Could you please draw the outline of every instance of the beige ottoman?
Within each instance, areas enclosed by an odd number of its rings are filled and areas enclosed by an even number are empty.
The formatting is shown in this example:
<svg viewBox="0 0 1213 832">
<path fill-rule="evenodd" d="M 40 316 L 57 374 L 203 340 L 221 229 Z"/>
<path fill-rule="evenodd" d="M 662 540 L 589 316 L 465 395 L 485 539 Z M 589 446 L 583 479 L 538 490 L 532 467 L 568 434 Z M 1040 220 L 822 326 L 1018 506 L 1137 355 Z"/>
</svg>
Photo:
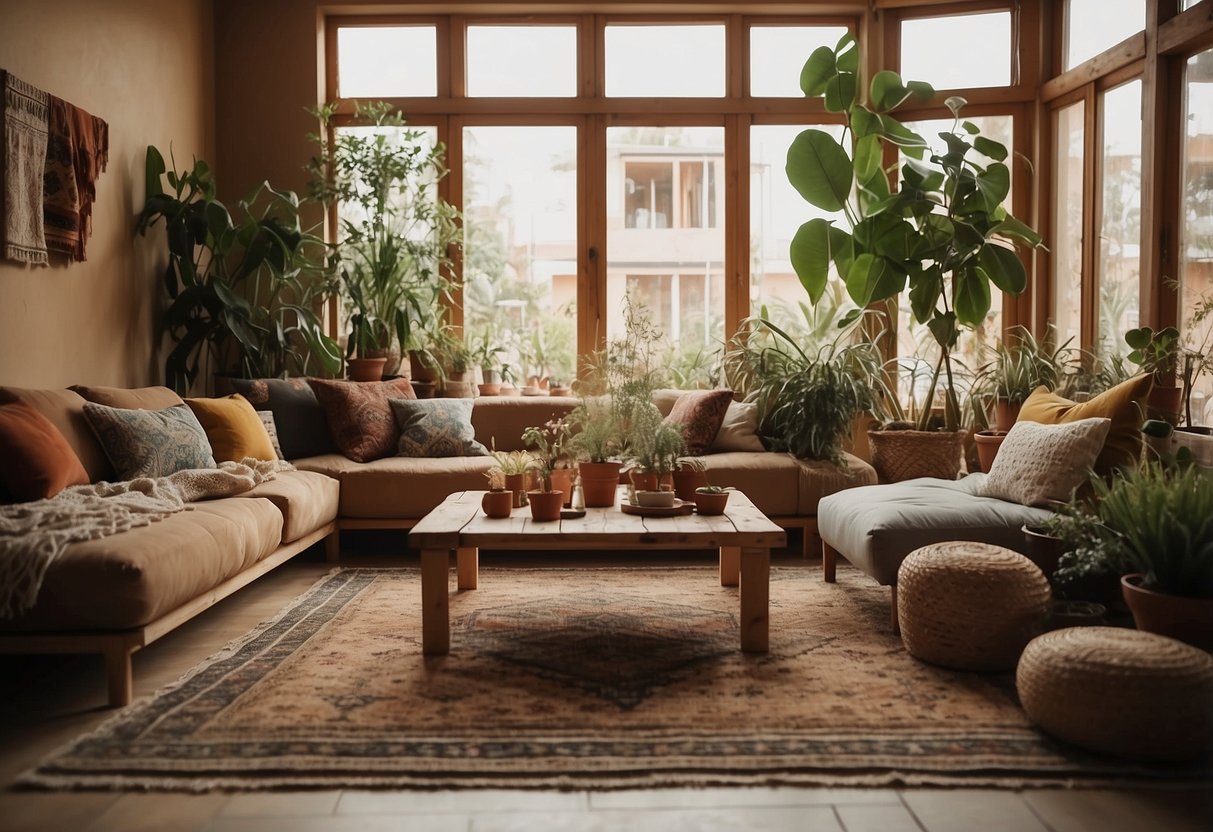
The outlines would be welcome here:
<svg viewBox="0 0 1213 832">
<path fill-rule="evenodd" d="M 1105 627 L 1082 627 L 1054 631 L 1033 640 L 1024 651 L 1017 669 L 1018 696 L 1030 719 L 1045 732 L 1086 749 L 1146 761 L 1180 761 L 1192 758 L 1213 746 L 1213 656 L 1172 639 L 1142 631 Z"/>
<path fill-rule="evenodd" d="M 903 642 L 908 652 L 921 660 L 948 667 L 970 670 L 1002 671 L 1014 669 L 1024 646 L 1043 631 L 1051 596 L 1050 587 L 1041 570 L 1023 555 L 993 544 L 957 541 L 928 545 L 911 552 L 899 567 L 897 585 L 897 614 Z"/>
</svg>

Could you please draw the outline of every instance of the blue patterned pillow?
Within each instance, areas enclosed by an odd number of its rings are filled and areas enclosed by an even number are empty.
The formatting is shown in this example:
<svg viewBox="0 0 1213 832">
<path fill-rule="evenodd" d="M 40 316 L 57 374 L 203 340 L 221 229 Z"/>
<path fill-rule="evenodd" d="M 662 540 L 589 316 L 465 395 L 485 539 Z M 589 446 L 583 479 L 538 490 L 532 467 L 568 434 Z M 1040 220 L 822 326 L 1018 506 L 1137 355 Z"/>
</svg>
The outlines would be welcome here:
<svg viewBox="0 0 1213 832">
<path fill-rule="evenodd" d="M 183 404 L 159 410 L 121 409 L 89 402 L 83 405 L 85 417 L 122 481 L 142 477 L 163 477 L 181 470 L 217 467 L 205 431 L 189 407 Z"/>
<path fill-rule="evenodd" d="M 390 405 L 401 431 L 397 455 L 408 457 L 435 457 L 480 456 L 489 454 L 487 448 L 476 440 L 471 418 L 473 400 L 466 397 L 410 400 L 391 399 Z"/>
</svg>

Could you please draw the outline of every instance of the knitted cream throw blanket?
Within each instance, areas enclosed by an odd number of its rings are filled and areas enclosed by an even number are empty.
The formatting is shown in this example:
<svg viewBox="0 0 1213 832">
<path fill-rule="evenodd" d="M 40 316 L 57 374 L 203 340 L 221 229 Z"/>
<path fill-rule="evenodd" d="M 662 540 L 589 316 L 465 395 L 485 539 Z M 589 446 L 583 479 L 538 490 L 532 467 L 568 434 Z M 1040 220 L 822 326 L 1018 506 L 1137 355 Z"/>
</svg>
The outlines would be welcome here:
<svg viewBox="0 0 1213 832">
<path fill-rule="evenodd" d="M 104 537 L 149 524 L 186 509 L 191 501 L 237 495 L 273 478 L 278 471 L 293 469 L 288 463 L 247 458 L 242 463 L 224 462 L 216 469 L 183 470 L 161 478 L 144 478 L 112 483 L 106 482 L 68 487 L 51 499 L 0 506 L 0 618 L 14 618 L 34 606 L 46 571 L 71 543 Z"/>
</svg>

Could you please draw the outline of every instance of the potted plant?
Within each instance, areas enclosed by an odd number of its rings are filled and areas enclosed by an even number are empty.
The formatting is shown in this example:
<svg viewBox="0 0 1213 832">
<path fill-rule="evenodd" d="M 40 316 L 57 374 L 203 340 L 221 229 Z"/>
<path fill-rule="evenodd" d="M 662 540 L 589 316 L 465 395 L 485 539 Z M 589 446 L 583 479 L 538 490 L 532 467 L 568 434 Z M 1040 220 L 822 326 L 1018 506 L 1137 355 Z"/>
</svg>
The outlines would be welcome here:
<svg viewBox="0 0 1213 832">
<path fill-rule="evenodd" d="M 443 396 L 457 398 L 467 398 L 474 397 L 476 390 L 472 381 L 473 353 L 462 341 L 455 341 L 450 344 L 445 352 L 446 371 L 443 378 Z"/>
<path fill-rule="evenodd" d="M 188 171 L 167 170 L 163 156 L 154 146 L 148 146 L 145 159 L 145 201 L 137 226 L 141 235 L 163 218 L 168 242 L 168 263 L 163 282 L 170 299 L 162 321 L 174 345 L 165 359 L 165 383 L 182 396 L 189 393 L 205 360 L 214 374 L 259 378 L 315 373 L 333 375 L 341 369 L 340 348 L 326 333 L 317 311 L 320 299 L 333 289 L 325 242 L 300 226 L 300 200 L 293 192 L 278 190 L 264 182 L 232 212 L 216 198 L 216 185 L 209 164 L 197 159 Z M 164 191 L 162 180 L 167 181 L 172 191 Z"/>
<path fill-rule="evenodd" d="M 386 102 L 356 103 L 356 116 L 373 130 L 341 131 L 334 127 L 335 105 L 326 105 L 313 110 L 323 129 L 310 137 L 319 149 L 308 165 L 312 195 L 338 209 L 338 230 L 335 251 L 349 326 L 346 355 L 362 357 L 388 356 L 387 372 L 394 373 L 403 351 L 425 347 L 425 333 L 442 320 L 439 301 L 450 294 L 453 253 L 462 240 L 456 208 L 437 196 L 437 184 L 446 174 L 444 145 L 431 143 L 426 133 L 408 129 L 404 118 Z"/>
<path fill-rule="evenodd" d="M 1181 345 L 1179 333 L 1175 327 L 1165 327 L 1157 331 L 1147 325 L 1127 331 L 1124 337 L 1126 344 L 1132 349 L 1126 358 L 1152 377 L 1154 383 L 1149 395 L 1150 417 L 1164 420 L 1174 424 L 1179 424 L 1183 388 L 1176 384 L 1176 374 L 1179 368 Z"/>
<path fill-rule="evenodd" d="M 1093 478 L 1099 517 L 1118 543 L 1126 566 L 1132 572 L 1121 578 L 1124 595 L 1138 628 L 1170 636 L 1206 650 L 1213 650 L 1213 480 L 1192 465 L 1165 466 L 1158 463 L 1148 463 L 1113 479 L 1110 484 Z"/>
<path fill-rule="evenodd" d="M 560 519 L 561 509 L 571 496 L 572 486 L 571 469 L 558 469 L 564 458 L 564 440 L 567 435 L 567 428 L 561 420 L 554 420 L 541 427 L 528 427 L 523 434 L 522 439 L 532 450 L 533 465 L 539 476 L 539 489 L 528 491 L 528 497 L 534 521 L 552 521 Z M 564 491 L 553 481 L 556 470 L 562 470 L 570 474 Z"/>
<path fill-rule="evenodd" d="M 526 505 L 529 486 L 530 474 L 533 469 L 534 463 L 530 453 L 524 450 L 514 451 L 497 451 L 494 441 L 491 453 L 505 477 L 505 486 L 513 495 L 513 507 L 518 508 Z"/>
<path fill-rule="evenodd" d="M 672 475 L 686 451 L 681 426 L 665 422 L 657 406 L 651 402 L 637 404 L 632 413 L 627 450 L 627 458 L 632 464 L 630 479 L 637 492 L 669 491 L 669 505 L 674 499 Z"/>
<path fill-rule="evenodd" d="M 570 447 L 580 461 L 578 466 L 582 483 L 584 499 L 587 507 L 608 507 L 613 505 L 620 479 L 621 461 L 616 458 L 621 444 L 615 412 L 610 402 L 605 396 L 583 398 L 566 419 L 572 431 Z"/>
<path fill-rule="evenodd" d="M 514 493 L 506 488 L 506 476 L 504 470 L 500 467 L 494 467 L 485 473 L 489 489 L 482 499 L 482 509 L 489 518 L 510 518 L 514 505 Z"/>
<path fill-rule="evenodd" d="M 696 512 L 701 515 L 708 516 L 715 516 L 724 514 L 730 493 L 733 489 L 712 485 L 699 486 L 695 491 L 693 497 L 696 507 Z"/>
<path fill-rule="evenodd" d="M 706 462 L 702 457 L 684 457 L 678 460 L 678 464 L 673 473 L 674 492 L 679 500 L 692 501 L 697 488 L 708 485 L 708 480 L 706 472 L 707 467 Z"/>
<path fill-rule="evenodd" d="M 482 382 L 478 385 L 480 396 L 499 395 L 501 388 L 501 380 L 500 371 L 502 364 L 500 356 L 505 350 L 496 344 L 492 332 L 486 328 L 474 341 L 470 349 L 471 359 L 473 364 L 480 367 Z"/>
<path fill-rule="evenodd" d="M 990 310 L 992 289 L 1018 296 L 1026 288 L 1026 272 L 1014 247 L 1039 248 L 1041 237 L 1002 206 L 1011 186 L 1005 146 L 980 134 L 977 126 L 959 116 L 965 99 L 950 96 L 944 103 L 956 118 L 952 130 L 940 134 L 948 150 L 934 153 L 922 138 L 893 117 L 890 112 L 911 96 L 927 102 L 935 95 L 929 83 L 902 80 L 895 72 L 880 71 L 871 78 L 866 104 L 858 100 L 859 52 L 854 36 L 846 34 L 835 47 L 815 49 L 803 68 L 800 85 L 807 96 L 823 98 L 826 110 L 844 115 L 850 150 L 822 129 L 807 129 L 798 135 L 787 153 L 788 180 L 811 205 L 834 216 L 812 218 L 801 226 L 791 243 L 790 260 L 814 305 L 823 297 L 832 271 L 836 271 L 859 310 L 907 294 L 913 319 L 926 326 L 938 351 L 916 429 L 924 432 L 932 426 L 935 396 L 942 388 L 942 428 L 955 433 L 962 426 L 961 389 L 954 371 L 952 354 L 962 329 L 981 325 Z M 887 148 L 900 154 L 896 189 L 892 188 L 882 161 Z M 954 443 L 958 469 L 961 443 Z"/>
<path fill-rule="evenodd" d="M 1022 404 L 1037 387 L 1044 386 L 1052 391 L 1057 390 L 1067 369 L 1075 363 L 1070 339 L 1053 350 L 1021 325 L 1008 330 L 996 346 L 987 348 L 993 359 L 979 371 L 975 386 L 975 395 L 993 400 L 994 404 L 996 430 L 1008 432 L 1016 420 Z"/>
</svg>

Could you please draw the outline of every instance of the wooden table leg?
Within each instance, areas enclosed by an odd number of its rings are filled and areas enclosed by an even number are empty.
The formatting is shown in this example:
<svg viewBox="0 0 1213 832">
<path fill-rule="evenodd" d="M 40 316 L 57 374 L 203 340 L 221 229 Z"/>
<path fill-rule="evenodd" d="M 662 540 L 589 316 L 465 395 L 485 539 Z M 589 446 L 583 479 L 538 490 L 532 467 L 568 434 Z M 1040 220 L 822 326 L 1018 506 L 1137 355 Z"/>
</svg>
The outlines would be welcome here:
<svg viewBox="0 0 1213 832">
<path fill-rule="evenodd" d="M 769 588 L 770 554 L 768 549 L 746 548 L 741 550 L 740 561 L 740 623 L 741 649 L 746 652 L 767 652 L 769 648 Z"/>
<path fill-rule="evenodd" d="M 828 544 L 822 541 L 822 562 L 823 577 L 824 581 L 830 583 L 836 582 L 836 559 L 838 554 L 836 550 Z"/>
<path fill-rule="evenodd" d="M 770 549 L 741 549 L 741 649 L 749 653 L 767 653 L 770 636 L 770 621 L 768 611 L 768 600 L 770 593 Z"/>
<path fill-rule="evenodd" d="M 719 547 L 719 562 L 720 582 L 722 586 L 737 586 L 739 581 L 740 559 L 741 551 L 740 547 Z"/>
<path fill-rule="evenodd" d="M 422 613 L 422 645 L 424 654 L 445 654 L 449 652 L 450 634 L 448 595 L 449 549 L 423 549 L 421 553 Z"/>
<path fill-rule="evenodd" d="M 457 548 L 457 586 L 459 590 L 476 590 L 478 583 L 478 549 L 474 547 Z"/>
</svg>

